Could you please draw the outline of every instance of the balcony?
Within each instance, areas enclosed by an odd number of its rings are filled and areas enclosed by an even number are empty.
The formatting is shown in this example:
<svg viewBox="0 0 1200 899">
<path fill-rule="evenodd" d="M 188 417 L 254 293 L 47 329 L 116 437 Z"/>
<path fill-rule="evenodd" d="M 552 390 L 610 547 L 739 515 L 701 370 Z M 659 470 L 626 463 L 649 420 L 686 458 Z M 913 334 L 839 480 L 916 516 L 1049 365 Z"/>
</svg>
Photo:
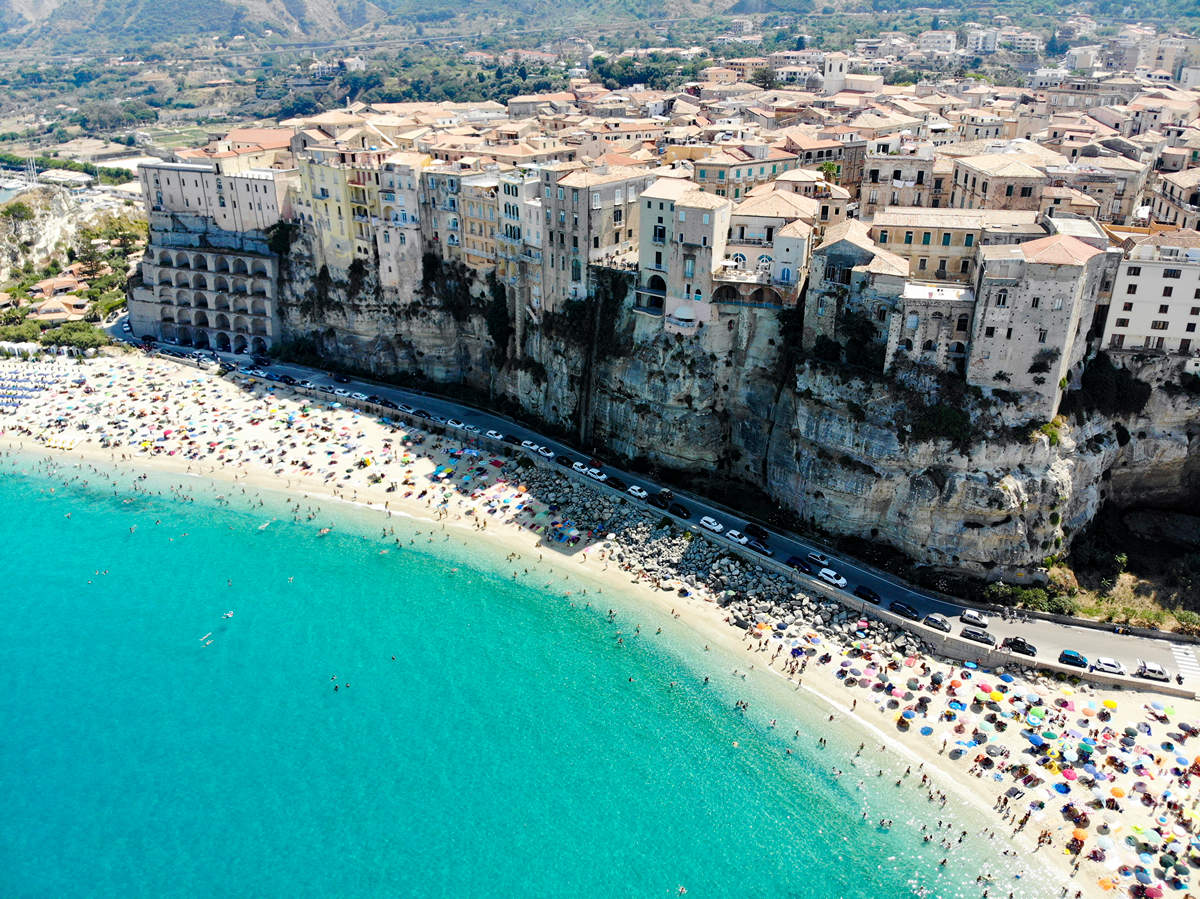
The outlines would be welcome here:
<svg viewBox="0 0 1200 899">
<path fill-rule="evenodd" d="M 669 314 L 664 317 L 665 330 L 669 333 L 692 334 L 697 333 L 700 327 L 700 323 L 691 319 L 681 318 Z"/>
<path fill-rule="evenodd" d="M 382 199 L 387 202 L 395 202 L 395 196 L 394 192 L 390 191 L 382 191 L 381 194 Z"/>
<path fill-rule="evenodd" d="M 727 267 L 713 277 L 715 281 L 731 281 L 744 283 L 773 284 L 770 271 L 749 271 L 731 267 Z"/>
<path fill-rule="evenodd" d="M 773 247 L 773 241 L 769 241 L 763 238 L 746 237 L 744 238 L 736 237 L 730 239 L 728 242 L 729 245 L 738 245 L 762 247 Z"/>
</svg>

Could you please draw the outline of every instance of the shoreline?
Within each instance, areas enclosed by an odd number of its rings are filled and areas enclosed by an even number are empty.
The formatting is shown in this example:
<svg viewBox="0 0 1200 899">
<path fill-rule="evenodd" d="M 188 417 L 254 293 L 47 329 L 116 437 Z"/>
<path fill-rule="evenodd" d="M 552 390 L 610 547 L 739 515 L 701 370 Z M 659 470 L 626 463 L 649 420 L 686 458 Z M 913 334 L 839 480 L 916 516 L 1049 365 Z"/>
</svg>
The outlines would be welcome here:
<svg viewBox="0 0 1200 899">
<path fill-rule="evenodd" d="M 260 383 L 248 392 L 230 381 L 200 372 L 174 371 L 175 366 L 138 359 L 100 359 L 79 368 L 71 366 L 71 373 L 103 368 L 143 378 L 160 378 L 164 383 L 142 388 L 156 390 L 151 406 L 166 411 L 167 425 L 173 413 L 183 418 L 180 399 L 162 386 L 185 390 L 200 382 L 217 393 L 221 406 L 210 396 L 199 407 L 232 415 L 227 421 L 242 421 L 241 414 L 274 422 L 270 429 L 283 435 L 271 446 L 268 435 L 258 431 L 250 435 L 227 435 L 218 443 L 236 457 L 209 464 L 206 458 L 192 458 L 179 452 L 174 455 L 146 453 L 143 440 L 134 442 L 143 452 L 131 452 L 128 444 L 104 449 L 92 439 L 96 431 L 71 431 L 74 441 L 57 449 L 37 440 L 33 420 L 25 419 L 22 412 L 0 418 L 0 445 L 21 454 L 49 460 L 55 464 L 70 462 L 98 465 L 124 474 L 148 472 L 173 477 L 198 478 L 216 485 L 234 485 L 278 495 L 290 509 L 293 503 L 298 511 L 303 501 L 334 501 L 342 508 L 354 508 L 383 517 L 402 516 L 427 524 L 441 524 L 449 540 L 461 534 L 468 545 L 481 534 L 495 548 L 512 553 L 538 552 L 549 564 L 546 570 L 557 573 L 551 551 L 560 547 L 548 544 L 546 534 L 531 531 L 523 517 L 529 517 L 522 504 L 537 509 L 536 515 L 551 520 L 547 510 L 560 504 L 552 501 L 559 493 L 539 492 L 537 481 L 558 478 L 557 472 L 537 474 L 508 460 L 501 466 L 483 461 L 484 474 L 476 476 L 487 486 L 480 490 L 455 483 L 451 490 L 445 486 L 454 476 L 438 479 L 433 475 L 452 458 L 446 451 L 462 444 L 451 436 L 446 443 L 414 428 L 389 428 L 362 412 L 321 408 L 284 390 L 266 391 Z M 617 540 L 615 546 L 599 535 L 592 544 L 580 539 L 572 555 L 563 554 L 559 561 L 564 565 L 571 559 L 570 571 L 583 578 L 626 595 L 638 603 L 649 603 L 659 612 L 670 614 L 698 637 L 720 644 L 734 656 L 750 652 L 757 681 L 762 671 L 758 657 L 771 643 L 771 637 L 756 643 L 749 636 L 753 628 L 738 629 L 717 601 L 712 584 L 688 581 L 686 571 L 677 570 L 672 579 L 676 583 L 686 583 L 691 595 L 684 597 L 654 581 L 662 568 L 630 563 L 629 569 L 613 564 L 615 556 L 622 561 L 630 549 Z M 927 767 L 926 773 L 944 784 L 946 792 L 965 802 L 986 819 L 995 815 L 995 803 L 990 809 L 985 803 L 995 781 L 980 779 L 963 770 L 962 764 L 934 750 L 941 733 L 927 738 L 891 732 L 884 725 L 856 708 L 858 700 L 869 699 L 870 694 L 855 691 L 846 697 L 838 696 L 838 689 L 848 689 L 834 676 L 839 669 L 834 665 L 808 664 L 802 678 L 786 673 L 771 658 L 766 666 L 781 680 L 835 710 L 833 717 L 868 732 L 871 739 L 881 739 L 889 748 L 891 762 L 897 755 Z M 341 440 L 350 431 L 350 437 L 336 444 L 345 456 L 334 470 L 332 461 L 324 468 L 312 468 L 312 474 L 280 473 L 267 467 L 281 461 L 286 452 L 280 449 L 292 428 L 290 417 L 286 427 L 279 426 L 282 411 L 293 417 L 308 406 L 307 420 L 320 422 L 318 443 L 328 443 L 331 432 Z M 1046 812 L 1034 818 L 1034 827 L 1012 835 L 1002 834 L 1002 842 L 1027 853 L 1039 858 L 1038 867 L 1055 873 L 1054 882 L 1069 883 L 1072 890 L 1082 890 L 1084 895 L 1098 895 L 1097 880 L 1110 872 L 1085 860 L 1078 876 L 1070 872 L 1071 859 L 1055 847 L 1040 853 L 1033 844 L 1033 829 L 1039 828 L 1070 834 L 1073 827 L 1048 806 Z M 825 640 L 821 645 L 831 651 L 838 649 L 834 660 L 845 656 L 845 648 L 830 645 L 831 633 L 825 621 L 804 621 L 799 630 L 817 630 Z M 386 469 L 393 486 L 404 480 L 407 493 L 397 487 L 390 493 L 381 487 L 389 478 L 374 484 L 366 483 L 370 475 Z M 922 663 L 951 677 L 958 667 L 923 654 Z M 363 465 L 353 460 L 340 478 L 345 463 L 364 451 L 373 453 L 371 464 Z M 169 438 L 179 428 L 161 428 L 166 437 L 161 441 L 156 438 L 148 446 L 177 444 Z M 514 495 L 507 474 L 515 474 L 522 481 L 521 492 Z M 596 492 L 568 484 L 560 491 L 571 495 Z M 386 462 L 379 462 L 378 446 L 394 446 Z M 618 502 L 603 497 L 592 502 L 601 507 L 616 506 Z M 29 434 L 12 435 L 12 424 L 25 424 Z M 1128 690 L 1117 693 L 1123 706 L 1136 694 Z M 894 714 L 884 703 L 873 702 L 881 716 Z M 649 539 L 665 543 L 682 538 L 664 536 L 656 538 L 651 531 Z M 1101 696 L 1107 693 L 1080 687 L 1079 694 Z M 259 447 L 257 457 L 245 453 L 249 446 Z M 507 515 L 503 504 L 517 507 L 517 513 Z M 882 627 L 868 629 L 873 641 Z M 397 443 L 405 443 L 405 452 L 394 452 Z M 644 522 L 633 529 L 634 535 L 641 534 Z M 49 403 L 49 411 L 59 411 L 59 404 Z M 237 433 L 251 426 L 233 425 Z M 395 475 L 396 468 L 406 468 L 405 475 Z M 652 517 L 635 509 L 635 516 Z M 490 452 L 471 461 L 486 460 Z M 497 475 L 497 483 L 490 483 L 490 475 Z M 210 445 L 206 457 L 215 454 Z M 536 485 L 527 492 L 524 484 Z M 684 547 L 681 558 L 692 548 Z M 816 661 L 816 652 L 806 658 Z M 512 501 L 524 496 L 524 503 Z M 570 501 L 560 507 L 572 508 Z M 443 499 L 435 508 L 434 499 Z M 324 469 L 326 477 L 317 480 Z M 1008 786 L 1007 779 L 997 785 Z M 423 507 L 419 501 L 428 496 Z"/>
</svg>

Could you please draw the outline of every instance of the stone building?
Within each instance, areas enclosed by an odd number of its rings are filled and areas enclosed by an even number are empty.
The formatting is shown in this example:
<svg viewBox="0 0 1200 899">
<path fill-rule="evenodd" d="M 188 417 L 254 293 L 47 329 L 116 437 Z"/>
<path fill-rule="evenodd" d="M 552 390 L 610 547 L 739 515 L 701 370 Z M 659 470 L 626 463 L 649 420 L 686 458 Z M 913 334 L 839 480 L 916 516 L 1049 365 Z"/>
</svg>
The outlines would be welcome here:
<svg viewBox="0 0 1200 899">
<path fill-rule="evenodd" d="M 1133 238 L 1128 243 L 1125 257 L 1118 266 L 1113 288 L 1113 298 L 1105 325 L 1103 345 L 1114 350 L 1152 350 L 1181 355 L 1194 355 L 1200 347 L 1200 272 L 1200 232 L 1193 230 L 1175 230 Z"/>
<path fill-rule="evenodd" d="M 989 153 L 978 156 L 955 159 L 953 174 L 953 188 L 951 205 L 957 208 L 971 208 L 1013 210 L 1037 210 L 1040 204 L 1041 192 L 1047 181 L 1045 173 L 1016 154 Z"/>
<path fill-rule="evenodd" d="M 1195 230 L 1200 228 L 1200 168 L 1192 168 L 1184 171 L 1165 175 L 1160 179 L 1153 207 L 1155 220 L 1184 229 Z"/>
<path fill-rule="evenodd" d="M 1050 420 L 1056 413 L 1064 386 L 1080 371 L 1088 346 L 1087 335 L 1109 266 L 1108 254 L 1071 236 L 1059 234 L 1015 245 L 982 247 L 979 252 L 980 268 L 976 281 L 976 301 L 967 368 L 967 382 L 973 386 L 1019 392 L 1034 418 Z"/>
<path fill-rule="evenodd" d="M 279 334 L 278 285 L 278 258 L 270 247 L 269 230 L 291 214 L 290 186 L 295 182 L 292 171 L 248 170 L 225 176 L 213 165 L 162 164 L 142 167 L 141 177 L 149 222 L 149 242 L 135 282 L 131 285 L 128 303 L 131 326 L 135 334 L 177 344 L 235 352 L 264 352 L 277 342 Z"/>
</svg>

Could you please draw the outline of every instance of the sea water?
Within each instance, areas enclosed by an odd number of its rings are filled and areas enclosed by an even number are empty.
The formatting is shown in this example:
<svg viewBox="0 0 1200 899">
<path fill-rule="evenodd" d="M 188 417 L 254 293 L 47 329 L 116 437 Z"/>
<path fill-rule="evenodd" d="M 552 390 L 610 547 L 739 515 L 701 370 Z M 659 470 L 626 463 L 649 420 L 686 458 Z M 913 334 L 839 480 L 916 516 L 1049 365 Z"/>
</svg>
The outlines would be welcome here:
<svg viewBox="0 0 1200 899">
<path fill-rule="evenodd" d="M 632 596 L 601 595 L 570 574 L 566 558 L 509 560 L 467 529 L 442 532 L 426 522 L 329 510 L 295 523 L 275 497 L 256 509 L 238 488 L 216 487 L 235 501 L 218 505 L 211 488 L 196 480 L 187 503 L 156 482 L 110 484 L 88 470 L 34 471 L 28 460 L 0 466 L 0 538 L 4 559 L 0 644 L 5 661 L 0 703 L 0 893 L 6 896 L 621 896 L 762 897 L 860 897 L 981 895 L 974 878 L 987 866 L 1020 897 L 1040 891 L 975 833 L 949 851 L 922 841 L 918 826 L 949 817 L 908 782 L 874 776 L 876 764 L 852 765 L 857 731 L 838 732 L 812 697 L 730 676 L 744 658 L 704 651 L 696 634 Z"/>
</svg>

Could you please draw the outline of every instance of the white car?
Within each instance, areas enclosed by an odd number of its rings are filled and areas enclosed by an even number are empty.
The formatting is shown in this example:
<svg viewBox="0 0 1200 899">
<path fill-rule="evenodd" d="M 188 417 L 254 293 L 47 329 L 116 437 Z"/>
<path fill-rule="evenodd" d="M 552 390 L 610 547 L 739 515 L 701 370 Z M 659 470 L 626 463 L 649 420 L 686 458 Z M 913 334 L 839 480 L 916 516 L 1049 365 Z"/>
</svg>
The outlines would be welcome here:
<svg viewBox="0 0 1200 899">
<path fill-rule="evenodd" d="M 429 414 L 428 420 L 434 423 L 439 425 L 443 425 L 447 424 L 447 420 L 443 417 L 439 415 L 435 414 Z"/>
<path fill-rule="evenodd" d="M 503 434 L 497 431 L 493 430 L 489 430 L 485 433 L 487 437 L 494 440 L 503 440 L 504 436 Z"/>
<path fill-rule="evenodd" d="M 839 588 L 845 588 L 847 585 L 847 580 L 836 571 L 830 568 L 822 568 L 818 573 L 819 578 L 828 583 Z"/>
<path fill-rule="evenodd" d="M 351 392 L 343 388 L 334 388 L 333 391 L 334 395 L 341 397 L 349 397 Z"/>
<path fill-rule="evenodd" d="M 1164 682 L 1170 681 L 1170 677 L 1167 671 L 1159 663 L 1151 662 L 1141 659 L 1137 659 L 1138 665 L 1134 676 Z"/>
<path fill-rule="evenodd" d="M 403 403 L 399 403 L 397 407 L 400 411 L 406 414 L 412 414 L 415 412 L 415 408 Z"/>
<path fill-rule="evenodd" d="M 479 427 L 469 423 L 463 423 L 463 430 L 472 433 L 477 434 L 481 431 Z"/>
<path fill-rule="evenodd" d="M 462 429 L 464 426 L 463 422 L 455 419 L 449 419 L 446 423 L 448 427 L 456 429 Z"/>
<path fill-rule="evenodd" d="M 732 529 L 725 532 L 724 536 L 731 541 L 744 546 L 749 542 L 749 538 L 740 532 Z"/>
<path fill-rule="evenodd" d="M 355 392 L 351 394 L 351 398 L 361 401 L 366 401 L 368 396 L 360 392 Z"/>
<path fill-rule="evenodd" d="M 547 447 L 540 447 L 535 448 L 539 455 L 543 456 L 544 458 L 551 459 L 555 457 L 555 453 Z"/>
<path fill-rule="evenodd" d="M 523 440 L 521 443 L 521 447 L 528 450 L 532 451 L 536 451 L 539 449 L 538 445 L 529 440 Z"/>
<path fill-rule="evenodd" d="M 131 327 L 128 322 L 124 322 L 122 326 L 123 331 L 127 333 L 131 333 Z"/>
<path fill-rule="evenodd" d="M 704 516 L 699 521 L 699 525 L 714 533 L 719 534 L 724 531 L 724 526 L 709 516 Z"/>
<path fill-rule="evenodd" d="M 1109 657 L 1096 657 L 1093 661 L 1089 670 L 1122 676 L 1127 676 L 1127 671 L 1125 667 L 1114 659 Z"/>
<path fill-rule="evenodd" d="M 830 563 L 830 559 L 822 553 L 816 551 L 807 553 L 807 558 L 812 562 L 823 567 L 829 567 Z"/>
<path fill-rule="evenodd" d="M 301 380 L 298 386 L 307 389 L 317 389 L 317 385 L 310 380 Z"/>
<path fill-rule="evenodd" d="M 648 492 L 638 485 L 632 485 L 627 490 L 628 494 L 636 498 L 644 500 L 648 497 Z"/>
<path fill-rule="evenodd" d="M 581 462 L 577 461 L 572 464 L 572 469 L 578 473 L 583 474 L 588 474 L 588 466 Z"/>
<path fill-rule="evenodd" d="M 587 475 L 594 480 L 602 483 L 608 481 L 608 475 L 596 468 L 587 469 Z"/>
<path fill-rule="evenodd" d="M 980 628 L 987 628 L 989 623 L 988 617 L 979 611 L 972 609 L 964 609 L 960 615 L 960 622 Z"/>
</svg>

